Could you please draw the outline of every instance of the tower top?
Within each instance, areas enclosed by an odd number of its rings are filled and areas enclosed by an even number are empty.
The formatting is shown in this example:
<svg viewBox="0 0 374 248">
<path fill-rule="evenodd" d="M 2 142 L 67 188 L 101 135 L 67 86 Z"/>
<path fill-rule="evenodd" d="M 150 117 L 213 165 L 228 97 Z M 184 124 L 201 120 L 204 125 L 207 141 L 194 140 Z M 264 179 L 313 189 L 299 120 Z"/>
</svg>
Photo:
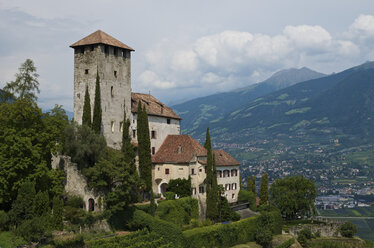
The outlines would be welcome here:
<svg viewBox="0 0 374 248">
<path fill-rule="evenodd" d="M 97 30 L 97 31 L 87 36 L 71 45 L 72 48 L 81 46 L 97 44 L 103 44 L 121 48 L 126 49 L 131 51 L 135 51 L 134 49 L 121 42 L 104 32 L 100 30 Z"/>
</svg>

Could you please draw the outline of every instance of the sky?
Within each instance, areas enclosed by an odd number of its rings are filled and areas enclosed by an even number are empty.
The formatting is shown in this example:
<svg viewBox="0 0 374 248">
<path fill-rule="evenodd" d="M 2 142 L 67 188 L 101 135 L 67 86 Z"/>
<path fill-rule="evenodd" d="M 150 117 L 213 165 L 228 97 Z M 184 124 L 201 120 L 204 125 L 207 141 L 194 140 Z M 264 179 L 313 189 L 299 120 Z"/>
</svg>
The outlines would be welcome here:
<svg viewBox="0 0 374 248">
<path fill-rule="evenodd" d="M 62 1 L 42 0 L 0 0 L 0 88 L 14 79 L 20 65 L 28 58 L 33 60 L 39 73 L 40 93 L 38 103 L 43 109 L 50 109 L 56 104 L 62 105 L 71 112 L 73 108 L 73 50 L 68 46 L 99 29 L 135 49 L 132 55 L 132 91 L 137 92 L 150 93 L 165 103 L 171 105 L 190 99 L 243 87 L 262 81 L 281 69 L 308 67 L 323 73 L 330 74 L 374 59 L 374 5 L 372 0 L 303 0 L 268 0 L 264 1 L 246 0 L 135 0 L 131 1 L 99 0 L 66 0 Z"/>
</svg>

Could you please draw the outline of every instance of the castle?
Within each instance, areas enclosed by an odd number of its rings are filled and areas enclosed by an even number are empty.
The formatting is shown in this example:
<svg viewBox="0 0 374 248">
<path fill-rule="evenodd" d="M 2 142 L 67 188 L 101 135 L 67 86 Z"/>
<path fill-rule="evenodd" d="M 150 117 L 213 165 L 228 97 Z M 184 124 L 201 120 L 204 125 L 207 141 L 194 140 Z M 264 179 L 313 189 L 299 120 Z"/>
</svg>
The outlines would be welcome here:
<svg viewBox="0 0 374 248">
<path fill-rule="evenodd" d="M 206 151 L 198 142 L 188 135 L 181 135 L 180 126 L 181 118 L 170 108 L 149 94 L 133 93 L 131 89 L 131 54 L 135 50 L 100 30 L 99 30 L 70 45 L 74 50 L 74 119 L 78 124 L 82 124 L 83 109 L 85 90 L 87 85 L 90 95 L 91 109 L 93 109 L 97 73 L 100 78 L 102 117 L 102 132 L 109 146 L 116 149 L 120 149 L 123 127 L 123 116 L 124 110 L 131 123 L 131 135 L 133 143 L 137 147 L 137 106 L 139 101 L 145 107 L 148 115 L 151 143 L 152 163 L 152 188 L 154 192 L 162 195 L 165 191 L 167 184 L 171 179 L 191 177 L 192 191 L 192 197 L 199 199 L 200 208 L 203 213 L 206 195 L 204 181 L 205 177 Z M 233 202 L 237 200 L 240 184 L 239 163 L 224 151 L 214 151 L 217 168 L 217 182 L 225 188 L 225 194 L 229 202 Z M 87 204 L 90 210 L 94 209 L 93 195 Z"/>
</svg>

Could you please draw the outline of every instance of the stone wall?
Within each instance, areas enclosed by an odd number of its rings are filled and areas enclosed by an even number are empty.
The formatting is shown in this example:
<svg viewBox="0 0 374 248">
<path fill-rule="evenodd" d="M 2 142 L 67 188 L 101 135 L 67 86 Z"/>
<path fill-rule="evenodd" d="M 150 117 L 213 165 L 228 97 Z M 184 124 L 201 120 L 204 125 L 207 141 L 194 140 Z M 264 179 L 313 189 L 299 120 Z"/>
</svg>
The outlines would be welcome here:
<svg viewBox="0 0 374 248">
<path fill-rule="evenodd" d="M 94 191 L 88 187 L 86 179 L 79 171 L 76 164 L 71 162 L 70 157 L 66 156 L 58 155 L 52 157 L 52 168 L 55 169 L 64 170 L 66 175 L 66 179 L 64 187 L 65 191 L 70 195 L 74 195 L 79 196 L 83 199 L 84 203 L 84 208 L 89 212 L 89 201 L 90 199 L 94 200 L 94 211 L 101 211 L 103 207 L 98 205 L 100 196 L 103 201 L 104 195 Z"/>
<path fill-rule="evenodd" d="M 313 234 L 319 232 L 321 237 L 341 237 L 341 235 L 339 231 L 340 227 L 344 222 L 338 221 L 334 221 L 330 220 L 325 222 L 317 224 L 304 224 L 300 225 L 292 226 L 289 227 L 289 233 L 293 235 L 297 236 L 298 232 L 305 228 L 310 229 Z"/>
</svg>

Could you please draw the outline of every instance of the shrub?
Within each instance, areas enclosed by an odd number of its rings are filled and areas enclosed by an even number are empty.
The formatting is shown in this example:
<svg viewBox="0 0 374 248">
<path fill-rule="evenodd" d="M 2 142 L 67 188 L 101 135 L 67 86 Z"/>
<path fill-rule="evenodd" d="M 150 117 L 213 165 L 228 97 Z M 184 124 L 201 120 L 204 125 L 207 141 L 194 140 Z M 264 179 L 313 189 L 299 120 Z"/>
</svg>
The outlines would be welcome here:
<svg viewBox="0 0 374 248">
<path fill-rule="evenodd" d="M 252 210 L 256 210 L 256 197 L 254 193 L 246 190 L 240 190 L 239 193 L 238 197 L 238 201 L 244 201 L 249 202 L 249 208 Z"/>
<path fill-rule="evenodd" d="M 66 201 L 66 206 L 69 206 L 75 208 L 83 208 L 83 204 L 84 204 L 83 200 L 80 196 L 72 195 L 74 196 L 69 196 L 67 202 Z"/>
<path fill-rule="evenodd" d="M 183 238 L 181 230 L 175 225 L 166 221 L 156 218 L 140 210 L 135 209 L 132 213 L 132 220 L 126 226 L 131 230 L 137 230 L 147 228 L 151 232 L 153 232 L 174 245 L 174 247 L 178 247 L 182 246 L 183 242 L 182 238 Z"/>
<path fill-rule="evenodd" d="M 354 236 L 354 235 L 357 231 L 357 226 L 354 224 L 350 222 L 347 222 L 343 224 L 340 228 L 340 232 L 343 237 L 348 237 L 350 238 Z"/>
<path fill-rule="evenodd" d="M 300 244 L 302 247 L 307 247 L 307 244 L 308 240 L 304 234 L 300 234 L 299 236 L 298 234 L 297 240 Z"/>
<path fill-rule="evenodd" d="M 40 240 L 44 237 L 45 237 L 47 229 L 47 222 L 46 218 L 42 217 L 36 217 L 34 218 L 29 220 L 25 220 L 20 226 L 19 225 L 16 231 L 18 235 L 22 237 L 26 240 L 29 241 L 36 242 Z"/>
<path fill-rule="evenodd" d="M 178 179 L 174 179 L 170 180 L 167 186 L 167 190 L 173 192 L 179 196 L 180 197 L 187 197 L 191 196 L 192 189 L 191 188 L 191 179 L 186 179 L 176 178 Z"/>
<path fill-rule="evenodd" d="M 263 247 L 269 247 L 271 246 L 272 238 L 272 234 L 271 230 L 263 228 L 262 229 L 258 229 L 256 233 L 256 243 L 257 243 Z"/>
<path fill-rule="evenodd" d="M 298 235 L 302 235 L 306 237 L 308 239 L 312 239 L 313 237 L 313 235 L 310 229 L 306 228 L 303 228 L 298 234 Z"/>
<path fill-rule="evenodd" d="M 82 235 L 76 235 L 71 238 L 63 239 L 55 239 L 53 242 L 55 248 L 79 248 L 84 246 L 85 245 L 84 240 Z"/>
<path fill-rule="evenodd" d="M 0 210 L 0 231 L 2 231 L 6 230 L 8 226 L 9 218 L 6 212 L 2 210 Z"/>
<path fill-rule="evenodd" d="M 197 219 L 199 217 L 198 212 L 198 201 L 189 197 L 179 199 L 175 200 L 164 201 L 160 202 L 157 211 L 157 216 L 159 218 L 178 225 L 189 224 L 192 218 Z"/>
<path fill-rule="evenodd" d="M 220 217 L 220 221 L 222 222 L 231 221 L 235 221 L 240 220 L 240 215 L 231 209 L 226 197 L 222 197 L 220 198 L 221 202 L 219 205 Z"/>
<path fill-rule="evenodd" d="M 260 229 L 264 229 L 262 228 L 269 229 L 274 235 L 276 234 L 280 234 L 282 233 L 282 229 L 283 221 L 282 217 L 279 211 L 275 211 L 271 212 L 262 212 L 261 215 L 258 216 L 257 223 L 257 228 Z"/>
<path fill-rule="evenodd" d="M 294 244 L 295 240 L 296 239 L 292 238 L 288 240 L 275 247 L 276 248 L 287 248 L 291 247 L 292 244 Z"/>
<path fill-rule="evenodd" d="M 168 200 L 174 200 L 175 198 L 175 193 L 173 192 L 165 192 L 164 195 L 167 201 Z"/>
</svg>

